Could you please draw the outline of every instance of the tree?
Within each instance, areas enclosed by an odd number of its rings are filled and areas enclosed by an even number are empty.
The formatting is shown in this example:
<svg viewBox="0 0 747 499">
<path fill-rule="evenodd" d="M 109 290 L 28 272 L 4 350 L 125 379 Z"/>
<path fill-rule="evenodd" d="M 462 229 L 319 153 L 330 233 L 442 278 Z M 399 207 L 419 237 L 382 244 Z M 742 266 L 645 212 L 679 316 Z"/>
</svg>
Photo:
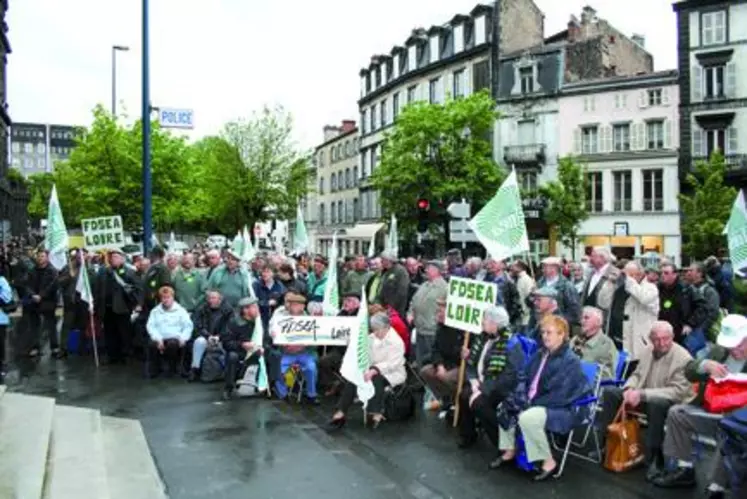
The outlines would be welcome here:
<svg viewBox="0 0 747 499">
<path fill-rule="evenodd" d="M 46 218 L 50 193 L 54 182 L 54 177 L 52 173 L 40 173 L 38 174 L 30 175 L 26 181 L 29 196 L 28 211 L 29 218 L 33 220 L 40 220 Z"/>
<path fill-rule="evenodd" d="M 718 253 L 716 252 L 725 246 L 725 238 L 723 231 L 728 218 L 737 193 L 735 188 L 724 185 L 724 176 L 727 170 L 723 155 L 719 152 L 715 152 L 708 161 L 701 161 L 695 164 L 694 172 L 687 173 L 686 184 L 690 188 L 688 193 L 679 195 L 680 207 L 683 215 L 681 231 L 684 237 L 683 252 L 691 258 L 701 260 Z"/>
<path fill-rule="evenodd" d="M 270 218 L 287 219 L 294 217 L 299 200 L 306 194 L 309 171 L 307 154 L 300 151 L 292 140 L 292 116 L 280 107 L 273 109 L 265 108 L 248 119 L 227 123 L 219 137 L 209 137 L 197 144 L 197 156 L 203 170 L 203 183 L 206 198 L 210 200 L 213 215 L 224 232 L 231 233 L 244 225 L 252 226 L 256 222 Z"/>
<path fill-rule="evenodd" d="M 586 181 L 585 168 L 571 157 L 564 157 L 559 160 L 557 171 L 557 180 L 550 181 L 540 188 L 540 192 L 548 199 L 548 207 L 545 211 L 545 221 L 556 229 L 560 240 L 564 246 L 571 248 L 572 257 L 575 261 L 578 234 L 582 222 L 588 218 L 588 212 L 586 204 Z"/>
<path fill-rule="evenodd" d="M 417 199 L 428 198 L 432 207 L 464 198 L 477 208 L 487 202 L 497 191 L 505 175 L 492 158 L 492 148 L 489 137 L 498 115 L 495 109 L 495 103 L 486 91 L 456 100 L 447 100 L 444 104 L 414 103 L 404 108 L 386 137 L 379 166 L 372 172 L 371 183 L 379 192 L 382 205 L 386 214 L 394 213 L 398 217 L 400 231 L 406 234 L 414 232 L 417 216 Z"/>
</svg>

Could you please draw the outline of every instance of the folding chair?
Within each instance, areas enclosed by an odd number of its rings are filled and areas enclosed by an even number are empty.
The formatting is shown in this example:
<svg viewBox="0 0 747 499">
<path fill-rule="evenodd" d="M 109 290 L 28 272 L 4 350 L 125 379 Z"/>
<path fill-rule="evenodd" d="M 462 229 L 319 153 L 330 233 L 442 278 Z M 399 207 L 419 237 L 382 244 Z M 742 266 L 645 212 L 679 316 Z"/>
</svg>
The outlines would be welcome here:
<svg viewBox="0 0 747 499">
<path fill-rule="evenodd" d="M 304 375 L 299 364 L 294 364 L 288 369 L 293 378 L 292 384 L 289 387 L 288 397 L 292 397 L 295 390 L 296 394 L 296 402 L 300 403 L 303 395 L 306 382 Z"/>
<path fill-rule="evenodd" d="M 550 441 L 553 449 L 562 453 L 561 463 L 557 472 L 554 477 L 559 478 L 562 474 L 569 455 L 597 464 L 601 463 L 602 453 L 598 435 L 595 426 L 596 416 L 600 398 L 602 371 L 601 367 L 597 364 L 582 361 L 581 366 L 587 380 L 593 388 L 592 395 L 576 401 L 573 405 L 578 409 L 588 408 L 588 414 L 583 422 L 567 434 L 567 440 L 564 447 L 558 444 L 555 434 L 550 433 Z M 579 452 L 589 444 L 590 436 L 593 443 L 596 457 L 590 457 Z M 577 431 L 584 429 L 583 438 L 579 441 L 573 441 Z"/>
</svg>

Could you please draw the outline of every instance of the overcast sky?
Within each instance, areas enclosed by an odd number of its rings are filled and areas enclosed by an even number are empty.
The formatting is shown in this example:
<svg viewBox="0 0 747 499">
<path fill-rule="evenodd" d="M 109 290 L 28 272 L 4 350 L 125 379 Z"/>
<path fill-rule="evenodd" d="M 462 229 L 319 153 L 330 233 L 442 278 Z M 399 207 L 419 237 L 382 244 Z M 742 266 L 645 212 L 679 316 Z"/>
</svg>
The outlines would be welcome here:
<svg viewBox="0 0 747 499">
<path fill-rule="evenodd" d="M 458 13 L 468 13 L 478 2 L 467 0 L 312 0 L 151 0 L 151 100 L 155 106 L 194 108 L 196 125 L 192 138 L 217 132 L 225 121 L 248 115 L 265 104 L 281 104 L 294 114 L 297 140 L 307 148 L 321 142 L 322 126 L 358 116 L 359 71 L 375 53 L 388 53 L 392 46 L 404 42 L 413 27 L 445 23 Z M 139 116 L 141 107 L 141 2 L 136 0 L 11 0 L 8 16 L 9 38 L 13 50 L 8 65 L 10 115 L 13 120 L 85 125 L 90 122 L 90 110 L 98 103 L 111 107 L 111 45 L 128 45 L 131 51 L 117 54 L 117 93 L 129 117 Z M 657 71 L 676 67 L 676 23 L 669 0 L 535 0 L 546 16 L 546 36 L 565 28 L 571 13 L 580 16 L 582 6 L 588 3 L 625 34 L 645 34 L 647 47 L 654 57 Z"/>
</svg>

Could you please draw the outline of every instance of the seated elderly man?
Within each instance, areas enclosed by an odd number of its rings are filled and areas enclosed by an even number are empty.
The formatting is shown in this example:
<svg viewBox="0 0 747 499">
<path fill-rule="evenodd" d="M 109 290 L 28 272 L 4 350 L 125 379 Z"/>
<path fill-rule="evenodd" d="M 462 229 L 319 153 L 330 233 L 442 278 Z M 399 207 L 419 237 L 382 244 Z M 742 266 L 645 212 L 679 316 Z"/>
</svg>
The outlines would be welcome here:
<svg viewBox="0 0 747 499">
<path fill-rule="evenodd" d="M 190 340 L 193 329 L 193 323 L 187 311 L 175 301 L 174 290 L 169 286 L 164 286 L 159 289 L 160 302 L 150 313 L 146 325 L 146 329 L 150 338 L 149 355 L 149 377 L 157 377 L 161 371 L 161 360 L 166 359 L 168 366 L 168 374 L 172 375 L 176 373 L 185 345 Z"/>
<path fill-rule="evenodd" d="M 257 363 L 260 356 L 264 354 L 264 344 L 256 344 L 252 341 L 256 325 L 256 321 L 261 320 L 257 299 L 252 297 L 240 299 L 238 305 L 239 312 L 232 319 L 220 336 L 220 342 L 226 353 L 225 366 L 225 382 L 223 396 L 224 400 L 231 400 L 239 374 L 239 367 L 242 360 L 248 363 Z"/>
<path fill-rule="evenodd" d="M 194 331 L 192 350 L 192 360 L 189 381 L 193 382 L 199 379 L 199 373 L 203 358 L 209 346 L 217 346 L 219 341 L 234 313 L 231 307 L 224 302 L 219 291 L 210 289 L 207 293 L 206 303 L 200 305 L 193 315 Z"/>
<path fill-rule="evenodd" d="M 647 478 L 652 479 L 659 474 L 660 470 L 665 465 L 662 450 L 664 435 L 664 426 L 670 406 L 686 402 L 692 398 L 692 387 L 685 375 L 685 369 L 692 358 L 685 348 L 675 343 L 673 328 L 669 323 L 662 321 L 655 321 L 648 336 L 653 347 L 642 350 L 637 367 L 622 389 L 615 387 L 605 389 L 602 398 L 601 428 L 606 429 L 613 420 L 622 402 L 632 410 L 645 412 L 648 422 L 648 428 L 645 434 L 646 460 L 649 466 Z"/>
<path fill-rule="evenodd" d="M 498 426 L 496 409 L 500 402 L 516 389 L 525 358 L 520 341 L 511 341 L 513 334 L 510 328 L 510 319 L 506 310 L 500 306 L 490 306 L 483 314 L 483 333 L 470 336 L 470 345 L 462 354 L 467 360 L 466 382 L 460 397 L 460 414 L 459 418 L 460 432 L 459 448 L 466 448 L 477 442 L 476 420 L 480 421 L 493 445 L 498 446 Z"/>
<path fill-rule="evenodd" d="M 558 304 L 558 292 L 552 287 L 545 286 L 531 293 L 533 305 L 533 310 L 528 329 L 528 335 L 536 341 L 540 341 L 541 331 L 539 325 L 545 317 L 556 315 L 561 316 Z"/>
<path fill-rule="evenodd" d="M 575 353 L 584 361 L 592 363 L 599 364 L 603 370 L 603 378 L 608 379 L 614 379 L 616 376 L 616 369 L 619 355 L 613 340 L 604 334 L 602 330 L 603 313 L 599 308 L 588 306 L 582 310 L 581 328 L 582 334 L 573 338 L 572 343 L 572 347 Z"/>
<path fill-rule="evenodd" d="M 292 366 L 297 365 L 304 376 L 307 403 L 318 404 L 316 388 L 318 369 L 316 347 L 301 345 L 280 345 L 279 375 L 275 379 L 275 388 L 278 398 L 286 399 L 288 395 L 288 387 L 283 376 Z M 305 316 L 306 298 L 299 294 L 292 292 L 287 292 L 284 298 L 285 307 L 278 308 L 270 322 L 270 334 L 274 337 L 276 332 L 272 330 L 275 320 L 284 316 Z"/>
<path fill-rule="evenodd" d="M 441 401 L 442 407 L 449 408 L 453 399 L 458 383 L 460 361 L 464 335 L 462 331 L 445 325 L 446 298 L 442 297 L 436 300 L 437 307 L 436 316 L 437 327 L 429 364 L 424 366 L 419 372 L 435 396 Z"/>
<path fill-rule="evenodd" d="M 701 383 L 698 396 L 693 403 L 673 406 L 669 411 L 666 423 L 667 430 L 663 446 L 664 455 L 671 460 L 676 462 L 676 467 L 657 476 L 653 480 L 654 485 L 665 488 L 694 487 L 696 483 L 693 459 L 693 435 L 716 436 L 718 422 L 721 416 L 708 413 L 701 408 L 707 381 L 713 378 L 721 378 L 730 373 L 738 373 L 747 374 L 747 318 L 740 315 L 729 315 L 722 320 L 716 346 L 711 349 L 707 359 L 690 361 L 685 371 L 688 380 Z M 716 452 L 713 458 L 714 462 L 709 475 L 710 482 L 705 495 L 710 499 L 720 499 L 724 497 L 728 478 L 721 452 Z"/>
</svg>

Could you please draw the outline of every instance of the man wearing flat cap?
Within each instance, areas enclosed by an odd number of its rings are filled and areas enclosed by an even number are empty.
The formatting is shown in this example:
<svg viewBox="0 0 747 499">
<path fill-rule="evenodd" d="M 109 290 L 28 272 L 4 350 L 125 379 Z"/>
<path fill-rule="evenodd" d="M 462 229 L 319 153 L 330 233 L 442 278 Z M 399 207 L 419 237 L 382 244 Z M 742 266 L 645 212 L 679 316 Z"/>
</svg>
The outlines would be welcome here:
<svg viewBox="0 0 747 499">
<path fill-rule="evenodd" d="M 447 284 L 442 275 L 444 265 L 435 259 L 427 263 L 425 269 L 426 281 L 418 288 L 411 301 L 407 317 L 408 323 L 417 330 L 416 357 L 419 366 L 423 366 L 430 362 L 432 345 L 438 328 L 437 316 L 438 308 L 438 302 L 446 299 L 448 292 Z"/>
<path fill-rule="evenodd" d="M 248 357 L 247 365 L 259 363 L 259 356 L 264 355 L 265 349 L 269 344 L 269 337 L 267 343 L 263 337 L 262 344 L 256 344 L 252 341 L 256 325 L 256 321 L 261 320 L 257 299 L 253 297 L 243 297 L 237 303 L 238 310 L 225 329 L 220 332 L 220 342 L 226 353 L 224 396 L 225 401 L 231 399 L 238 379 L 240 362 Z"/>
<path fill-rule="evenodd" d="M 239 300 L 251 296 L 250 288 L 251 284 L 250 276 L 248 271 L 240 267 L 240 256 L 232 250 L 228 250 L 226 257 L 226 261 L 214 270 L 209 279 L 207 288 L 218 290 L 224 298 L 225 302 L 233 308 L 237 307 Z"/>
<path fill-rule="evenodd" d="M 409 274 L 403 265 L 399 263 L 395 254 L 389 251 L 385 251 L 380 254 L 382 269 L 381 282 L 379 294 L 377 302 L 383 306 L 392 308 L 402 317 L 406 317 L 410 281 Z"/>
<path fill-rule="evenodd" d="M 326 285 L 328 272 L 327 271 L 329 262 L 323 255 L 317 254 L 313 261 L 313 272 L 310 273 L 307 280 L 308 295 L 309 301 L 323 301 L 324 291 Z M 336 266 L 336 261 L 332 263 Z"/>
<path fill-rule="evenodd" d="M 159 291 L 162 287 L 167 286 L 173 287 L 171 273 L 169 269 L 163 261 L 165 253 L 161 246 L 156 246 L 151 249 L 150 256 L 151 265 L 146 273 L 144 277 L 144 299 L 143 308 L 146 315 L 159 304 Z"/>
<path fill-rule="evenodd" d="M 580 325 L 581 313 L 581 307 L 579 295 L 572 283 L 561 274 L 562 261 L 557 257 L 551 256 L 542 260 L 542 276 L 537 283 L 538 288 L 553 288 L 557 293 L 556 299 L 559 312 L 569 323 L 572 326 Z"/>
</svg>

